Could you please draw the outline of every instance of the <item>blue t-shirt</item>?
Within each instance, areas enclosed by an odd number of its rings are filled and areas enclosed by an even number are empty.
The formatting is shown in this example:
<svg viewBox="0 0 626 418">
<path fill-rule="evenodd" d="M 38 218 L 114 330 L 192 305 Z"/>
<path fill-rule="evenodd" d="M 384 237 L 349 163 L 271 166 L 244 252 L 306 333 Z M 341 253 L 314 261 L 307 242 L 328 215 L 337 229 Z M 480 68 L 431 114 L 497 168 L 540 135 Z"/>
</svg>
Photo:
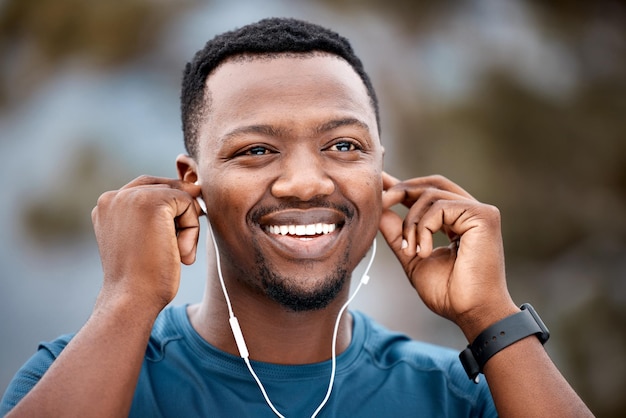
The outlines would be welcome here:
<svg viewBox="0 0 626 418">
<path fill-rule="evenodd" d="M 362 313 L 352 312 L 354 320 L 352 341 L 348 349 L 338 356 L 335 382 L 331 397 L 319 417 L 488 417 L 497 416 L 488 387 L 484 381 L 477 385 L 468 379 L 455 351 L 412 340 L 403 335 L 386 330 Z M 191 326 L 184 306 L 166 308 L 155 322 L 134 397 L 130 417 L 275 417 L 241 358 L 221 351 L 206 342 Z M 324 398 L 328 387 L 331 369 L 331 361 L 305 365 L 279 365 L 252 361 L 252 365 L 274 405 L 285 417 L 310 417 Z M 36 354 L 20 369 L 7 390 L 0 406 L 0 416 L 4 415 L 31 389 L 70 340 L 70 335 L 40 345 Z"/>
</svg>

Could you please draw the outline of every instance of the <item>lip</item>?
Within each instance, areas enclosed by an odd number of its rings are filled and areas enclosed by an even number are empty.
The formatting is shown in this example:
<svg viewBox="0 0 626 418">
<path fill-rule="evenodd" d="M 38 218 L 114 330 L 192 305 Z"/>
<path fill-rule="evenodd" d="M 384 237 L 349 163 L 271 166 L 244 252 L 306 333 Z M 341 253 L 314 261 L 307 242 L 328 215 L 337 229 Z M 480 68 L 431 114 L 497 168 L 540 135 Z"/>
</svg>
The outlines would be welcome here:
<svg viewBox="0 0 626 418">
<path fill-rule="evenodd" d="M 311 209 L 289 209 L 273 212 L 265 215 L 259 218 L 258 223 L 263 227 L 271 225 L 282 225 L 299 224 L 303 225 L 321 223 L 343 225 L 346 221 L 346 215 L 339 211 L 331 208 L 313 208 Z"/>
<path fill-rule="evenodd" d="M 346 223 L 346 216 L 341 212 L 333 209 L 323 208 L 313 209 L 292 209 L 273 212 L 261 217 L 258 224 L 267 243 L 267 248 L 274 248 L 283 258 L 298 260 L 305 259 L 310 260 L 327 258 L 332 253 L 341 234 L 342 229 Z M 335 225 L 333 231 L 320 234 L 316 233 L 312 235 L 298 235 L 274 233 L 270 232 L 270 225 L 273 229 L 280 226 L 309 225 Z"/>
</svg>

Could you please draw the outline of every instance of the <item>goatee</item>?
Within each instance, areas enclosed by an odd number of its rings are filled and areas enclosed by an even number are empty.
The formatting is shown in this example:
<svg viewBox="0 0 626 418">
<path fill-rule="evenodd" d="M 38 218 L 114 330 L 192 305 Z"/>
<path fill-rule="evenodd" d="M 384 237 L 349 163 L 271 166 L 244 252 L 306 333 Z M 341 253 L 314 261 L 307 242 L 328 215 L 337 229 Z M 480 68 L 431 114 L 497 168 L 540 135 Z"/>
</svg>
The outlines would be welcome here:
<svg viewBox="0 0 626 418">
<path fill-rule="evenodd" d="M 305 290 L 294 285 L 298 278 L 289 277 L 285 277 L 271 270 L 261 255 L 258 255 L 257 260 L 258 269 L 264 293 L 271 299 L 290 310 L 296 312 L 319 310 L 328 306 L 335 298 L 343 288 L 349 276 L 348 272 L 344 266 L 347 264 L 347 259 L 343 260 L 331 273 L 326 276 L 319 286 L 309 290 Z M 305 267 L 302 271 L 306 271 Z"/>
</svg>

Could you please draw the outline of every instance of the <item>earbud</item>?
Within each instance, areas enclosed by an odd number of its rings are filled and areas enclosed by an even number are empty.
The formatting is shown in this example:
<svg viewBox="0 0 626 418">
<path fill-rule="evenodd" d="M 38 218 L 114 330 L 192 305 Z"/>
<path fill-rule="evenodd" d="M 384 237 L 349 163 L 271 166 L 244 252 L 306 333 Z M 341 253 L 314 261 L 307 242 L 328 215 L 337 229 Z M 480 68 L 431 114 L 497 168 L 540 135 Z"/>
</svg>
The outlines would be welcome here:
<svg viewBox="0 0 626 418">
<path fill-rule="evenodd" d="M 198 203 L 204 214 L 207 214 L 207 209 L 206 204 L 200 195 L 196 199 Z"/>
<path fill-rule="evenodd" d="M 207 209 L 206 204 L 201 195 L 197 197 L 196 198 L 196 199 L 204 214 L 207 214 Z M 199 185 L 199 181 L 198 180 L 193 184 L 198 185 Z"/>
</svg>

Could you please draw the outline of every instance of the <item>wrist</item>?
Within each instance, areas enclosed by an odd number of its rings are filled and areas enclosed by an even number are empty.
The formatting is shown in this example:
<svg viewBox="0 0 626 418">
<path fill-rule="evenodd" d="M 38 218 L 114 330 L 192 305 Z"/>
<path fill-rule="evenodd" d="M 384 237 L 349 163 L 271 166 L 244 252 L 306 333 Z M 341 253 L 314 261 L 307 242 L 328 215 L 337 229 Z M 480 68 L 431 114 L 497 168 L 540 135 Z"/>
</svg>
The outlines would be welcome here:
<svg viewBox="0 0 626 418">
<path fill-rule="evenodd" d="M 504 302 L 496 305 L 482 306 L 476 308 L 469 311 L 459 318 L 457 324 L 461 329 L 464 335 L 469 343 L 473 342 L 479 334 L 489 327 L 501 320 L 520 311 L 520 309 L 510 298 Z"/>
<path fill-rule="evenodd" d="M 160 304 L 148 301 L 132 292 L 117 291 L 120 289 L 113 290 L 104 286 L 98 296 L 93 310 L 94 315 L 109 318 L 114 321 L 120 321 L 123 323 L 127 323 L 131 322 L 139 326 L 145 325 L 151 327 L 154 321 L 163 308 Z"/>
<path fill-rule="evenodd" d="M 476 337 L 459 355 L 462 364 L 469 378 L 477 383 L 479 373 L 482 373 L 485 365 L 489 359 L 497 353 L 511 345 L 534 334 L 543 345 L 549 339 L 550 335 L 549 331 L 532 306 L 526 303 L 522 305 L 520 311 L 516 313 L 506 317 L 487 328 Z"/>
</svg>

